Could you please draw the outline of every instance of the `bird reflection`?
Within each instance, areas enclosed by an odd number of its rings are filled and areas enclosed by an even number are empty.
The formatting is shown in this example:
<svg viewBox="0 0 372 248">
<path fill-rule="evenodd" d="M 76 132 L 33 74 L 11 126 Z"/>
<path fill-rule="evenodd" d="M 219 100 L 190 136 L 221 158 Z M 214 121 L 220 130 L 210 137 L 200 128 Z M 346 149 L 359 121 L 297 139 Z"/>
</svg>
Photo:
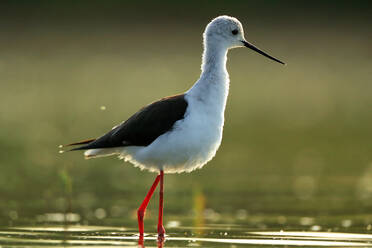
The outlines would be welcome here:
<svg viewBox="0 0 372 248">
<path fill-rule="evenodd" d="M 162 235 L 158 236 L 157 243 L 157 247 L 159 248 L 163 248 L 164 243 L 165 239 L 164 236 L 160 236 Z M 138 243 L 138 247 L 141 248 L 145 248 L 144 243 L 144 237 L 145 236 L 141 235 L 139 237 Z"/>
</svg>

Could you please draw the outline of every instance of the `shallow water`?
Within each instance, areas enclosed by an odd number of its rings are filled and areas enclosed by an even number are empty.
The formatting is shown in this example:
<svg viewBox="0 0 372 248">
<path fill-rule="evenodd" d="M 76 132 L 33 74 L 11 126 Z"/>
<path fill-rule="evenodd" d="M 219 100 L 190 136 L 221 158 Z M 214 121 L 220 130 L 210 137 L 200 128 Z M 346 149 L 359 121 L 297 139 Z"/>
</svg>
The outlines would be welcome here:
<svg viewBox="0 0 372 248">
<path fill-rule="evenodd" d="M 156 217 L 150 215 L 145 221 L 145 236 L 143 241 L 139 239 L 135 218 L 128 218 L 120 222 L 127 223 L 123 226 L 108 225 L 113 222 L 107 219 L 100 224 L 93 223 L 89 225 L 80 224 L 76 218 L 77 214 L 71 214 L 53 213 L 45 214 L 45 219 L 36 223 L 26 225 L 17 225 L 0 229 L 0 247 L 9 247 L 40 246 L 47 247 L 51 246 L 86 247 L 90 246 L 99 247 L 119 246 L 124 247 L 232 247 L 285 247 L 289 246 L 330 247 L 367 247 L 372 246 L 371 224 L 367 224 L 369 219 L 368 215 L 338 216 L 309 217 L 257 215 L 244 215 L 242 210 L 239 216 L 240 223 L 225 214 L 218 219 L 211 219 L 211 213 L 207 211 L 201 216 L 188 217 L 176 216 L 167 216 L 165 224 L 166 232 L 165 240 L 159 241 L 156 232 Z"/>
<path fill-rule="evenodd" d="M 119 246 L 122 247 L 136 247 L 140 245 L 147 247 L 235 247 L 239 246 L 246 247 L 285 246 L 336 247 L 367 247 L 372 246 L 372 235 L 358 232 L 334 232 L 294 231 L 270 230 L 271 231 L 254 230 L 237 225 L 208 225 L 202 228 L 188 227 L 181 226 L 173 228 L 169 228 L 164 242 L 158 241 L 156 234 L 152 233 L 146 234 L 143 242 L 140 241 L 136 231 L 138 230 L 133 228 L 101 226 L 83 226 L 79 225 L 63 226 L 50 225 L 46 226 L 28 226 L 9 228 L 4 228 L 0 230 L 0 244 L 5 247 L 43 246 L 44 247 L 62 246 L 75 247 L 86 247 L 90 246 L 99 247 Z M 358 231 L 357 228 L 350 231 Z"/>
</svg>

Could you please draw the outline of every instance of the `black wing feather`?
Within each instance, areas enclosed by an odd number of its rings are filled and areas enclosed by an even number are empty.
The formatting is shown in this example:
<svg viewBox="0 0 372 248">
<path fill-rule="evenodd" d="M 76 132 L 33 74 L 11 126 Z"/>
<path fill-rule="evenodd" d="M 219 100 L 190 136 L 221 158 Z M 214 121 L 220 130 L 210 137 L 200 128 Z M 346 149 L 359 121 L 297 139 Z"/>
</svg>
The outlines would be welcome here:
<svg viewBox="0 0 372 248">
<path fill-rule="evenodd" d="M 171 130 L 175 122 L 181 119 L 183 119 L 188 105 L 184 97 L 184 94 L 180 94 L 162 99 L 146 106 L 132 116 L 126 121 L 117 126 L 107 133 L 99 138 L 84 146 L 73 149 L 71 150 L 80 150 L 102 148 L 107 148 L 125 146 L 146 146 L 152 143 L 159 136 Z"/>
</svg>

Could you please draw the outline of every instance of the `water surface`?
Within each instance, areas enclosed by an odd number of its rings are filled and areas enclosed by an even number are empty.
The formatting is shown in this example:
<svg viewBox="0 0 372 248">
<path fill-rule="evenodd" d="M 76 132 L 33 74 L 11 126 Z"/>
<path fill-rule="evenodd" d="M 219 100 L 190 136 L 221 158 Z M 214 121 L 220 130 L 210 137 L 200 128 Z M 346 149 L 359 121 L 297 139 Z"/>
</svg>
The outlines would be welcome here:
<svg viewBox="0 0 372 248">
<path fill-rule="evenodd" d="M 245 247 L 262 247 L 269 246 L 284 247 L 288 246 L 335 247 L 365 247 L 372 246 L 372 235 L 359 233 L 325 232 L 297 231 L 256 231 L 247 229 L 241 226 L 230 226 L 213 225 L 198 229 L 187 227 L 170 228 L 164 242 L 158 240 L 156 234 L 146 234 L 144 240 L 140 241 L 135 229 L 103 226 L 42 226 L 30 227 L 4 228 L 0 230 L 0 244 L 5 247 L 32 246 L 54 247 L 58 246 L 79 247 L 90 247 L 88 246 L 101 247 L 117 246 L 124 247 L 136 247 L 139 245 L 146 247 L 232 247 L 240 246 Z"/>
</svg>

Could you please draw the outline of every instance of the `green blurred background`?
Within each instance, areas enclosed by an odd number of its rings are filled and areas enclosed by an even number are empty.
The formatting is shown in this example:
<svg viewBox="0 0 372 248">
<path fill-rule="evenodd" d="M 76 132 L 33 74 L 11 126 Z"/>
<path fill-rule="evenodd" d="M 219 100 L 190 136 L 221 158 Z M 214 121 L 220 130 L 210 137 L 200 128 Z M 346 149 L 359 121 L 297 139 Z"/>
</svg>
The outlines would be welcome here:
<svg viewBox="0 0 372 248">
<path fill-rule="evenodd" d="M 229 52 L 228 68 L 231 81 L 230 94 L 227 105 L 224 138 L 216 157 L 201 170 L 188 174 L 165 176 L 165 208 L 167 220 L 195 216 L 200 212 L 209 216 L 211 221 L 244 220 L 252 216 L 348 216 L 361 219 L 365 224 L 372 221 L 372 96 L 372 7 L 369 1 L 164 1 L 110 1 L 1 1 L 0 38 L 0 224 L 4 226 L 51 221 L 46 213 L 74 213 L 69 221 L 83 223 L 136 225 L 135 212 L 155 177 L 115 158 L 105 158 L 85 161 L 80 152 L 59 154 L 58 145 L 101 135 L 148 103 L 165 96 L 185 91 L 197 80 L 200 72 L 202 34 L 207 23 L 213 18 L 222 14 L 235 15 L 244 25 L 246 39 L 287 63 L 284 67 L 246 49 L 236 49 Z M 156 217 L 157 195 L 149 207 L 149 219 Z"/>
</svg>

